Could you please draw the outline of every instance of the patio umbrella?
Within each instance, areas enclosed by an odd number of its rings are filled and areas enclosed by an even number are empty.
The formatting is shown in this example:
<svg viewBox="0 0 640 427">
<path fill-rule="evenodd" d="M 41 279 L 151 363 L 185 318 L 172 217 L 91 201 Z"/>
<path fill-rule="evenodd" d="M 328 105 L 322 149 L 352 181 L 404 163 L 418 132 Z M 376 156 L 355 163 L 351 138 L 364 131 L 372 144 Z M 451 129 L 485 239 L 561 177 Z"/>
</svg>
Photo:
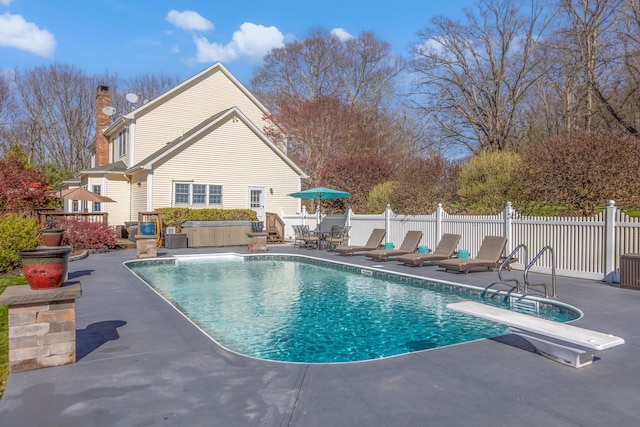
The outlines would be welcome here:
<svg viewBox="0 0 640 427">
<path fill-rule="evenodd" d="M 115 200 L 98 194 L 87 190 L 82 188 L 74 188 L 72 189 L 65 189 L 54 192 L 55 196 L 61 198 L 69 200 L 73 200 L 95 202 L 104 202 L 106 203 L 115 202 Z"/>
<path fill-rule="evenodd" d="M 323 187 L 318 187 L 290 194 L 288 196 L 299 198 L 308 199 L 318 199 L 319 207 L 319 215 L 321 220 L 322 202 L 323 199 L 327 199 L 348 198 L 352 196 L 350 193 L 339 190 L 332 189 Z"/>
</svg>

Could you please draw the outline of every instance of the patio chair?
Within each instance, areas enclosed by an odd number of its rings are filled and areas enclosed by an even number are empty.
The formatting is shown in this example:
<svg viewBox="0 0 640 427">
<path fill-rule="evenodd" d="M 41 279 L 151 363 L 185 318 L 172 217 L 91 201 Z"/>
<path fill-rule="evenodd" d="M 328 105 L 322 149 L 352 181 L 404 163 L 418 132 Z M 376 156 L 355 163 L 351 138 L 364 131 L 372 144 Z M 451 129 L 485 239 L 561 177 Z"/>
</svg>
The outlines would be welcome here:
<svg viewBox="0 0 640 427">
<path fill-rule="evenodd" d="M 439 263 L 439 267 L 443 268 L 447 271 L 450 270 L 468 273 L 471 269 L 478 268 L 497 268 L 500 261 L 503 256 L 507 241 L 506 237 L 498 236 L 486 236 L 481 245 L 475 258 L 454 258 L 443 261 Z"/>
<path fill-rule="evenodd" d="M 385 261 L 392 257 L 416 252 L 423 234 L 422 231 L 417 231 L 408 231 L 399 249 L 380 249 L 371 251 L 365 254 L 366 256 L 376 261 Z"/>
<path fill-rule="evenodd" d="M 370 236 L 368 240 L 364 246 L 353 245 L 341 246 L 336 247 L 334 251 L 342 255 L 348 255 L 352 256 L 354 253 L 371 251 L 378 249 L 381 245 L 386 233 L 385 229 L 373 229 Z"/>
<path fill-rule="evenodd" d="M 444 234 L 434 251 L 431 253 L 413 253 L 402 255 L 397 258 L 397 261 L 407 265 L 421 267 L 425 262 L 432 263 L 438 261 L 445 260 L 453 256 L 461 236 L 457 234 Z"/>
<path fill-rule="evenodd" d="M 313 231 L 311 231 L 307 225 L 300 226 L 301 235 L 301 239 L 304 247 L 308 248 L 313 247 L 318 248 L 321 241 L 321 236 Z"/>
<path fill-rule="evenodd" d="M 294 248 L 298 247 L 299 249 L 304 243 L 304 242 L 302 238 L 302 232 L 301 227 L 303 226 L 297 225 L 292 225 L 292 228 L 294 232 Z"/>
<path fill-rule="evenodd" d="M 337 246 L 341 245 L 348 240 L 348 233 L 351 227 L 352 226 L 333 226 L 330 235 L 325 237 L 324 240 L 328 245 L 327 250 L 334 250 Z"/>
</svg>

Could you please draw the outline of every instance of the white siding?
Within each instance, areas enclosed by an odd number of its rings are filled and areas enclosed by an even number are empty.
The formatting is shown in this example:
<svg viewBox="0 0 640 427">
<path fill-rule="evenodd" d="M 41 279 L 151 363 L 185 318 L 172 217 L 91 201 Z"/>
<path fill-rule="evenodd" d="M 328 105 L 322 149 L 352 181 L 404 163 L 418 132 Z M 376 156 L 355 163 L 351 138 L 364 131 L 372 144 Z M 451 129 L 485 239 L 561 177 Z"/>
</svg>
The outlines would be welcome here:
<svg viewBox="0 0 640 427">
<path fill-rule="evenodd" d="M 265 123 L 262 118 L 264 114 L 239 88 L 220 71 L 215 71 L 194 84 L 186 90 L 176 94 L 142 115 L 136 118 L 135 137 L 135 164 L 140 161 L 212 116 L 234 106 L 238 107 L 259 129 L 263 128 Z"/>
<path fill-rule="evenodd" d="M 133 174 L 132 177 L 130 186 L 131 190 L 131 202 L 130 221 L 138 221 L 138 212 L 147 212 L 147 207 L 146 203 L 147 195 L 147 171 L 141 171 Z"/>
<path fill-rule="evenodd" d="M 128 211 L 129 201 L 129 185 L 127 180 L 123 175 L 116 180 L 112 176 L 109 180 L 105 180 L 106 184 L 102 191 L 103 195 L 107 196 L 115 201 L 115 203 L 102 203 L 103 211 L 110 213 L 109 214 L 109 225 L 120 225 L 129 220 Z"/>
<path fill-rule="evenodd" d="M 297 212 L 299 205 L 299 200 L 286 195 L 298 191 L 299 177 L 274 151 L 241 121 L 234 122 L 229 120 L 176 155 L 167 163 L 156 165 L 153 177 L 153 208 L 172 207 L 172 179 L 178 181 L 191 181 L 195 183 L 223 185 L 223 208 L 227 209 L 238 208 L 247 209 L 247 187 L 252 186 L 265 187 L 266 211 L 280 214 L 283 210 L 287 212 Z"/>
</svg>

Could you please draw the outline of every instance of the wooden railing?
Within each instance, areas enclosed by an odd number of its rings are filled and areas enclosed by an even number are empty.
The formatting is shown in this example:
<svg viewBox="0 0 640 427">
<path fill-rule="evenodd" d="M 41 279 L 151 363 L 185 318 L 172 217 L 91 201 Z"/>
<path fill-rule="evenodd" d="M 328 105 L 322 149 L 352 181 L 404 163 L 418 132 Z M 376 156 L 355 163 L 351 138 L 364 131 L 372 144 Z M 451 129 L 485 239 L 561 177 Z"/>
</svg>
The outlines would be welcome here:
<svg viewBox="0 0 640 427">
<path fill-rule="evenodd" d="M 267 238 L 269 242 L 284 242 L 284 232 L 285 224 L 278 214 L 266 212 L 266 225 L 265 230 L 268 234 Z"/>
<path fill-rule="evenodd" d="M 108 226 L 108 213 L 92 212 L 65 212 L 53 210 L 40 210 L 38 214 L 39 221 L 42 227 L 46 227 L 47 219 L 52 219 L 54 220 L 58 218 L 65 219 L 69 219 L 74 218 L 89 222 L 98 222 Z"/>
</svg>

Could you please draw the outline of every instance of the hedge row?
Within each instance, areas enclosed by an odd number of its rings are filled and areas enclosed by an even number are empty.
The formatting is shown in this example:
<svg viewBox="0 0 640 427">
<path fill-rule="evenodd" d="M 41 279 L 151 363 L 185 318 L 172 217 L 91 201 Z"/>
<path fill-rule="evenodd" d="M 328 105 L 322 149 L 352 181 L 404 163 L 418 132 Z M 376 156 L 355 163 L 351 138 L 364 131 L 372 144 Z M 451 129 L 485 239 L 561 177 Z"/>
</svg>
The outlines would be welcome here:
<svg viewBox="0 0 640 427">
<path fill-rule="evenodd" d="M 163 225 L 166 227 L 175 227 L 177 232 L 181 232 L 181 224 L 187 221 L 237 221 L 241 220 L 250 221 L 256 221 L 257 217 L 255 211 L 248 209 L 200 209 L 178 208 L 158 208 L 153 211 L 162 213 Z"/>
</svg>

